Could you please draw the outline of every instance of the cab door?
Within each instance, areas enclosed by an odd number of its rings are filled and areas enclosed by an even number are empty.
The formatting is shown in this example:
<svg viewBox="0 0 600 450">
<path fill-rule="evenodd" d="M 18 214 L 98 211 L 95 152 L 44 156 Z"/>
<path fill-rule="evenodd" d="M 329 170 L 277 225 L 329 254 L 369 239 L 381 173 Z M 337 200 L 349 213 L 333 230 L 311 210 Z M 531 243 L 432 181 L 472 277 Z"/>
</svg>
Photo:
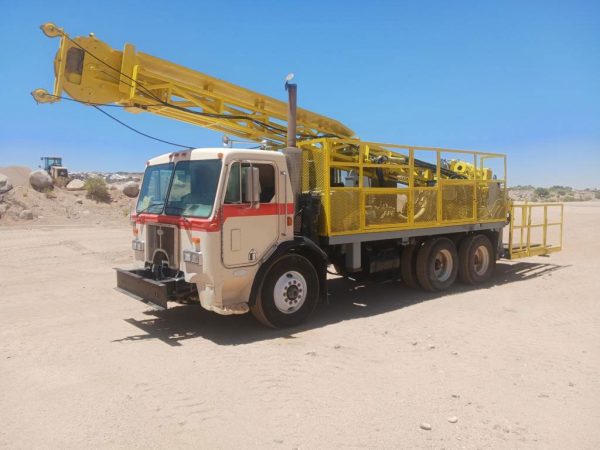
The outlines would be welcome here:
<svg viewBox="0 0 600 450">
<path fill-rule="evenodd" d="M 256 264 L 271 248 L 277 242 L 279 231 L 279 217 L 277 179 L 277 169 L 274 164 L 263 162 L 236 161 L 229 165 L 226 189 L 222 207 L 222 254 L 223 264 L 227 267 L 236 267 Z M 249 201 L 247 193 L 248 186 L 253 185 L 246 180 L 252 173 L 257 174 L 260 182 L 260 191 L 257 202 Z"/>
</svg>

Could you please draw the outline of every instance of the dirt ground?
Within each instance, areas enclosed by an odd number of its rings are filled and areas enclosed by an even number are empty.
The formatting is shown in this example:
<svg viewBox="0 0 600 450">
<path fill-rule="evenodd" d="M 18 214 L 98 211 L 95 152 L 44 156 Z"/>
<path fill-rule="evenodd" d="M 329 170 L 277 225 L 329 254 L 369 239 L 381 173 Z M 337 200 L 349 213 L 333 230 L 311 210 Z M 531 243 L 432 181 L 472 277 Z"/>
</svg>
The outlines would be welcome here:
<svg viewBox="0 0 600 450">
<path fill-rule="evenodd" d="M 131 207 L 135 204 L 135 199 L 128 198 L 122 192 L 123 183 L 112 183 L 108 185 L 110 199 L 106 202 L 100 202 L 87 198 L 85 190 L 72 191 L 56 186 L 51 191 L 39 192 L 32 188 L 29 183 L 30 168 L 19 166 L 0 167 L 0 173 L 8 176 L 10 181 L 15 187 L 7 193 L 0 195 L 0 226 L 7 225 L 17 226 L 21 224 L 27 225 L 27 221 L 19 217 L 19 213 L 23 210 L 31 210 L 33 218 L 31 224 L 36 225 L 57 225 L 61 226 L 74 225 L 126 225 L 129 221 Z"/>
<path fill-rule="evenodd" d="M 521 448 L 600 449 L 600 242 L 596 237 L 600 220 L 600 202 L 567 204 L 565 250 L 550 257 L 499 263 L 493 282 L 476 289 L 458 285 L 443 296 L 409 290 L 396 281 L 366 285 L 340 279 L 331 279 L 329 304 L 322 305 L 310 322 L 298 329 L 275 331 L 262 327 L 250 316 L 222 317 L 195 306 L 181 306 L 159 313 L 113 289 L 116 280 L 112 268 L 129 264 L 130 229 L 125 221 L 107 224 L 68 222 L 62 225 L 25 222 L 0 228 L 0 448 L 162 447 L 229 448 Z M 420 429 L 422 423 L 431 424 L 431 430 Z"/>
</svg>

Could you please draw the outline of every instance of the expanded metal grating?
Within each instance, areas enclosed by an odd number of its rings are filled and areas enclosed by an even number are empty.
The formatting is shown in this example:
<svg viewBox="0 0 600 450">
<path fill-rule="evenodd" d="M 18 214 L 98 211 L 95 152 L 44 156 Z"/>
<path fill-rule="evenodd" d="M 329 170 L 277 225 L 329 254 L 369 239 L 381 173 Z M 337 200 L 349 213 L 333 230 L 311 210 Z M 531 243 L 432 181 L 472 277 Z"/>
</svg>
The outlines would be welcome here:
<svg viewBox="0 0 600 450">
<path fill-rule="evenodd" d="M 414 196 L 413 205 L 414 216 L 413 221 L 420 224 L 433 222 L 434 224 L 437 220 L 437 191 L 433 189 L 414 189 L 413 198 Z"/>
<path fill-rule="evenodd" d="M 360 229 L 360 209 L 359 200 L 360 192 L 356 189 L 330 189 L 330 210 L 331 232 L 338 232 L 356 231 Z"/>
<path fill-rule="evenodd" d="M 381 194 L 375 193 L 369 193 L 365 195 L 365 224 L 368 228 L 370 226 L 393 225 L 403 225 L 408 223 L 408 193 L 391 194 L 385 193 Z"/>
<path fill-rule="evenodd" d="M 501 220 L 506 218 L 506 208 L 507 206 L 503 196 L 504 188 L 502 183 L 494 182 L 480 182 L 477 186 L 477 214 L 478 218 L 483 220 L 490 219 L 497 219 Z"/>
<path fill-rule="evenodd" d="M 474 218 L 473 210 L 474 184 L 472 181 L 464 184 L 458 184 L 442 185 L 442 221 L 448 221 L 468 220 Z"/>
</svg>

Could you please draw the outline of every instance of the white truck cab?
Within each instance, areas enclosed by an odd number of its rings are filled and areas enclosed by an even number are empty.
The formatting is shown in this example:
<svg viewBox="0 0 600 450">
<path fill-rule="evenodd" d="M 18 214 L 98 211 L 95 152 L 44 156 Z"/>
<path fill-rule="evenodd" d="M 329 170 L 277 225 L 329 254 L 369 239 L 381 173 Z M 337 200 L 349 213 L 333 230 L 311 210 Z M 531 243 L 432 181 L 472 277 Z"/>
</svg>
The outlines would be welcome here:
<svg viewBox="0 0 600 450">
<path fill-rule="evenodd" d="M 294 242 L 294 200 L 284 154 L 272 151 L 224 148 L 206 148 L 164 154 L 148 161 L 134 214 L 132 214 L 134 259 L 138 269 L 131 271 L 118 269 L 118 288 L 161 307 L 167 307 L 167 301 L 197 294 L 200 304 L 206 309 L 222 314 L 241 314 L 249 311 L 251 294 L 258 271 L 284 242 Z M 303 305 L 299 302 L 308 294 L 308 278 L 297 271 L 289 276 L 283 274 L 278 302 L 282 311 L 294 311 Z"/>
</svg>

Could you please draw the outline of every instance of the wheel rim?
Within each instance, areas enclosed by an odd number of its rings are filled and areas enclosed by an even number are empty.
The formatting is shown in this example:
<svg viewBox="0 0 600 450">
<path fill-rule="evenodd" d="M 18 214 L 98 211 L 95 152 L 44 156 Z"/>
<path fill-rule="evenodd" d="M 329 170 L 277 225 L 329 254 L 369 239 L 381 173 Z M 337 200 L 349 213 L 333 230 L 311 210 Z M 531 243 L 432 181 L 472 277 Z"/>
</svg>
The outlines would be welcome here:
<svg viewBox="0 0 600 450">
<path fill-rule="evenodd" d="M 487 271 L 490 263 L 490 254 L 486 246 L 481 245 L 477 247 L 474 254 L 473 263 L 473 268 L 475 273 L 480 276 L 484 275 Z"/>
<path fill-rule="evenodd" d="M 436 254 L 434 264 L 434 274 L 437 280 L 441 282 L 447 281 L 450 277 L 452 273 L 453 265 L 453 260 L 452 255 L 450 251 L 446 249 L 442 249 Z"/>
<path fill-rule="evenodd" d="M 288 271 L 280 276 L 275 285 L 273 295 L 276 308 L 281 312 L 285 314 L 291 314 L 299 310 L 306 300 L 307 288 L 307 284 L 303 275 L 295 271 Z"/>
</svg>

